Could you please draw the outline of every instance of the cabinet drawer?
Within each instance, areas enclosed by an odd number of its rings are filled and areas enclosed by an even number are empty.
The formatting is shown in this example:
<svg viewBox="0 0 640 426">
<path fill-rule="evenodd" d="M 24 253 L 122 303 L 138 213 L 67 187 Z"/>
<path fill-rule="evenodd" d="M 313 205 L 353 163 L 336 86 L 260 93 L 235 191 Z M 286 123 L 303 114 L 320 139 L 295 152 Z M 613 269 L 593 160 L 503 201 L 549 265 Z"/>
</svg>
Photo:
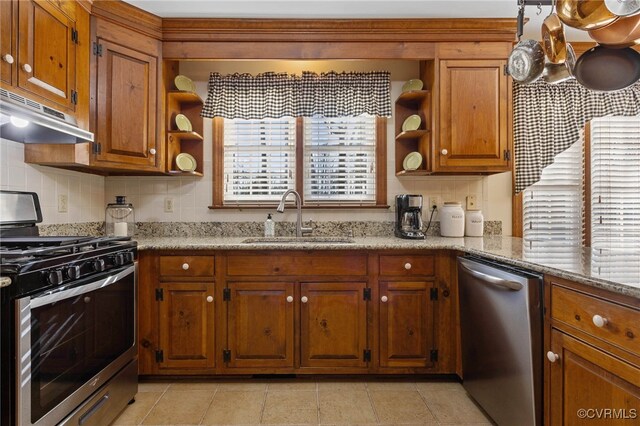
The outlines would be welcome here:
<svg viewBox="0 0 640 426">
<path fill-rule="evenodd" d="M 314 254 L 310 255 L 273 255 L 251 256 L 227 256 L 227 276 L 270 276 L 317 275 L 321 276 L 346 275 L 367 275 L 367 255 L 349 255 L 339 256 L 333 255 Z"/>
<path fill-rule="evenodd" d="M 380 255 L 379 262 L 380 275 L 391 276 L 403 276 L 426 275 L 434 275 L 435 269 L 435 261 L 433 255 Z"/>
<path fill-rule="evenodd" d="M 160 276 L 165 277 L 208 277 L 213 278 L 214 274 L 214 256 L 160 256 Z"/>
<path fill-rule="evenodd" d="M 553 286 L 551 298 L 551 315 L 553 319 L 560 321 L 636 354 L 640 354 L 640 311 L 609 302 L 558 286 Z"/>
</svg>

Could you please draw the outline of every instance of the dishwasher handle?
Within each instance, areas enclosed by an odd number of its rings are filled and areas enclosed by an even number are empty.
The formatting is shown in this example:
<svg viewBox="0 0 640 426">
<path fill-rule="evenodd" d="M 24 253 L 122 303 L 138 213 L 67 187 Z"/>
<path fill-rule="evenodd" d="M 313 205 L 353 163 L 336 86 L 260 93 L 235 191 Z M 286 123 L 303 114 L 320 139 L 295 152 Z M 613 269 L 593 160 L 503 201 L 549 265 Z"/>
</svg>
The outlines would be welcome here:
<svg viewBox="0 0 640 426">
<path fill-rule="evenodd" d="M 500 287 L 512 291 L 518 291 L 524 288 L 522 284 L 514 281 L 510 281 L 477 271 L 471 269 L 464 264 L 460 263 L 461 268 L 472 276 L 482 281 L 482 282 L 491 284 L 495 286 Z"/>
</svg>

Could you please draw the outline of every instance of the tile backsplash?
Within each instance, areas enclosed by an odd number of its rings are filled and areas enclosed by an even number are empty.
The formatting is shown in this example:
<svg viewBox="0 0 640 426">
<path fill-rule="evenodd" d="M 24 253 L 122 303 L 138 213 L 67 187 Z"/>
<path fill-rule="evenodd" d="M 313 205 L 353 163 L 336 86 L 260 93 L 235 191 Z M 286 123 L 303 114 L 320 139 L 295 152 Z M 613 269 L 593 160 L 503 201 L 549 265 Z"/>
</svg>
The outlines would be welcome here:
<svg viewBox="0 0 640 426">
<path fill-rule="evenodd" d="M 7 190 L 36 192 L 39 196 L 43 217 L 43 224 L 51 224 L 104 221 L 105 195 L 105 177 L 53 168 L 28 164 L 24 163 L 24 144 L 0 139 L 0 189 Z M 67 212 L 59 212 L 58 201 L 61 195 L 67 198 Z"/>
</svg>

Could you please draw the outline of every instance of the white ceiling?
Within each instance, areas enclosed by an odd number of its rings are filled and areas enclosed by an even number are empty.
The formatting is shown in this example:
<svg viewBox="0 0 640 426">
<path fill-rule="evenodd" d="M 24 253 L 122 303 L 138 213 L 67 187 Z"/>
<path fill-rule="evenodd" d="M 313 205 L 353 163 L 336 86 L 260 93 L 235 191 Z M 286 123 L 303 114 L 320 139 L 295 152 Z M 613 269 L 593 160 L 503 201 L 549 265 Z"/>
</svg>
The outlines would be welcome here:
<svg viewBox="0 0 640 426">
<path fill-rule="evenodd" d="M 365 18 L 469 18 L 480 17 L 515 18 L 517 14 L 518 0 L 280 0 L 276 1 L 264 0 L 125 0 L 129 3 L 162 17 L 227 18 Z M 542 13 L 538 16 L 536 7 L 526 7 L 526 17 L 531 20 L 525 27 L 525 37 L 540 39 L 540 27 L 544 18 L 551 11 L 549 6 L 543 7 Z M 587 33 L 569 28 L 566 35 L 569 41 L 584 41 L 589 40 Z"/>
</svg>

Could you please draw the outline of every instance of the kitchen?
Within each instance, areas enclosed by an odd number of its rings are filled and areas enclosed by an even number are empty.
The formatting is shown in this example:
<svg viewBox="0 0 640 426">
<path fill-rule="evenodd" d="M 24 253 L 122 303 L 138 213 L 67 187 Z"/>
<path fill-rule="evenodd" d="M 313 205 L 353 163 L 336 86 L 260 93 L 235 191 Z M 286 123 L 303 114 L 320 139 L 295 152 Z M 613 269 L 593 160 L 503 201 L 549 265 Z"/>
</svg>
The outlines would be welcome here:
<svg viewBox="0 0 640 426">
<path fill-rule="evenodd" d="M 573 415 L 578 408 L 636 409 L 638 401 L 638 351 L 635 345 L 639 277 L 637 257 L 628 256 L 625 269 L 608 265 L 602 254 L 562 240 L 557 247 L 537 243 L 539 234 L 521 241 L 523 223 L 532 224 L 530 200 L 552 192 L 544 182 L 525 190 L 514 195 L 512 166 L 518 161 L 518 136 L 523 134 L 550 137 L 527 119 L 544 109 L 531 93 L 570 85 L 518 84 L 502 73 L 516 38 L 517 2 L 487 7 L 487 19 L 428 21 L 405 19 L 345 21 L 191 20 L 160 8 L 152 15 L 121 2 L 96 2 L 75 6 L 74 31 L 89 35 L 73 41 L 75 80 L 26 76 L 21 58 L 5 73 L 7 61 L 3 60 L 3 89 L 30 95 L 50 107 L 74 112 L 79 127 L 94 132 L 95 143 L 56 144 L 0 142 L 2 190 L 37 192 L 42 209 L 42 235 L 104 235 L 105 205 L 124 195 L 135 211 L 138 270 L 138 369 L 142 390 L 147 380 L 168 377 L 207 379 L 237 375 L 294 375 L 303 381 L 307 375 L 401 375 L 404 380 L 465 379 L 459 331 L 457 254 L 469 253 L 543 274 L 545 298 L 566 301 L 566 310 L 553 304 L 541 323 L 544 340 L 536 358 L 549 355 L 536 379 L 542 389 L 537 422 L 551 424 L 579 422 Z M 226 76 L 273 72 L 300 75 L 305 71 L 368 74 L 375 70 L 387 70 L 391 115 L 371 125 L 387 131 L 377 133 L 375 161 L 370 166 L 376 177 L 375 197 L 354 204 L 332 201 L 323 207 L 307 193 L 304 172 L 288 178 L 305 200 L 301 214 L 288 202 L 282 214 L 275 211 L 284 189 L 265 203 L 235 199 L 222 183 L 234 177 L 225 173 L 227 156 L 219 134 L 232 134 L 225 124 L 199 116 L 203 104 L 210 101 L 210 73 Z M 602 395 L 580 401 L 569 399 L 578 383 L 562 382 L 563 364 L 577 354 L 599 368 L 593 376 L 614 375 L 616 380 L 593 385 L 631 401 L 625 406 L 601 407 Z M 440 213 L 446 201 L 459 201 L 468 213 L 479 207 L 484 216 L 484 238 L 441 237 Z M 423 242 L 394 238 L 397 194 L 422 194 Z M 25 5 L 2 1 L 3 39 L 19 51 L 21 31 L 3 33 L 25 23 L 4 24 L 7 16 L 20 16 Z M 78 104 L 42 95 L 44 85 L 59 86 L 63 80 L 76 94 Z M 527 8 L 526 37 L 539 39 L 540 18 L 534 6 Z M 401 138 L 403 121 L 414 114 L 422 119 L 415 134 Z M 321 318 L 351 325 L 335 331 L 338 340 L 329 340 Z M 261 241 L 268 212 L 275 222 L 276 240 Z M 179 75 L 188 77 L 196 87 L 191 96 L 176 90 Z M 286 241 L 277 238 L 296 235 L 296 228 L 314 228 L 309 240 Z M 409 102 L 403 86 L 413 79 L 425 85 Z M 196 135 L 181 132 L 175 120 L 179 113 L 187 117 Z M 405 167 L 402 160 L 415 151 L 423 158 L 414 171 Z M 287 123 L 301 134 L 318 123 L 292 120 Z M 194 159 L 184 171 L 176 161 L 178 154 L 187 153 Z M 407 422 L 406 418 L 381 418 L 379 412 L 370 422 Z M 469 132 L 482 142 L 465 152 Z M 403 341 L 397 333 L 410 328 L 414 341 Z M 638 245 L 637 235 L 630 231 L 630 255 Z M 601 328 L 588 322 L 596 313 L 604 320 Z M 588 50 L 588 43 L 575 42 L 578 55 Z M 583 35 L 584 31 L 567 31 L 567 40 Z M 535 163 L 549 161 L 527 151 Z M 297 163 L 307 158 L 301 149 L 295 156 Z M 264 322 L 252 323 L 256 310 Z M 166 387 L 158 397 L 172 395 Z"/>
</svg>

